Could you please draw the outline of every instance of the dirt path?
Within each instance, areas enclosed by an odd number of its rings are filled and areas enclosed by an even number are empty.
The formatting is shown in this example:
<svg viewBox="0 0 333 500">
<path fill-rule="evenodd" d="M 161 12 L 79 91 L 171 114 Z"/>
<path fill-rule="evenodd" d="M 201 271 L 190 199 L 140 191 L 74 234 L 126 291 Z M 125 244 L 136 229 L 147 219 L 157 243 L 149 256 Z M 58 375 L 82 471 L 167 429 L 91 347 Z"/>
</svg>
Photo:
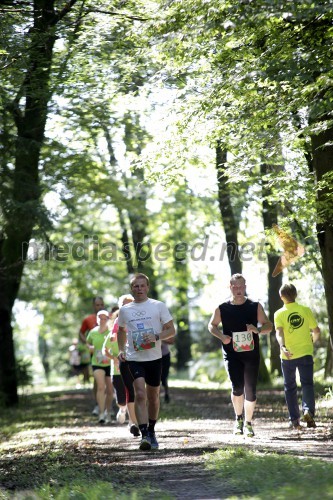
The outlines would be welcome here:
<svg viewBox="0 0 333 500">
<path fill-rule="evenodd" d="M 269 450 L 279 453 L 289 453 L 298 456 L 313 457 L 333 461 L 333 430 L 331 418 L 331 410 L 323 408 L 319 410 L 318 428 L 314 429 L 306 429 L 302 432 L 290 432 L 287 427 L 282 391 L 259 391 L 258 403 L 254 425 L 256 435 L 253 439 L 232 436 L 232 410 L 228 391 L 213 391 L 189 389 L 172 389 L 172 400 L 167 409 L 162 403 L 161 418 L 156 429 L 161 449 L 154 452 L 142 452 L 138 450 L 139 439 L 131 436 L 126 425 L 119 426 L 115 421 L 111 425 L 100 426 L 96 424 L 90 414 L 91 402 L 86 393 L 78 391 L 53 398 L 51 408 L 71 408 L 73 417 L 71 423 L 63 426 L 48 427 L 47 432 L 43 429 L 25 431 L 1 446 L 5 455 L 16 454 L 23 442 L 25 446 L 50 447 L 54 452 L 58 449 L 67 450 L 97 467 L 107 468 L 116 478 L 121 470 L 121 477 L 130 481 L 131 474 L 138 474 L 144 483 L 148 481 L 177 499 L 220 499 L 229 498 L 234 493 L 230 486 L 215 481 L 211 474 L 204 467 L 204 453 L 231 446 L 241 445 L 261 451 Z M 193 420 L 173 419 L 164 419 L 164 415 L 172 408 L 179 409 L 180 416 L 185 407 L 193 414 Z"/>
</svg>

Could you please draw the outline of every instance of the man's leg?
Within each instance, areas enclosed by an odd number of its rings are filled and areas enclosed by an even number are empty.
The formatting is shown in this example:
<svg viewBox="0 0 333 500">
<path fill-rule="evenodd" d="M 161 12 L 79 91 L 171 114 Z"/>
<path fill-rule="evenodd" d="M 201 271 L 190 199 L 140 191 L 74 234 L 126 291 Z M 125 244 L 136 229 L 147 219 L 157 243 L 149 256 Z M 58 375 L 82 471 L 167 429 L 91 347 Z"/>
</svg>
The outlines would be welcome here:
<svg viewBox="0 0 333 500">
<path fill-rule="evenodd" d="M 146 386 L 148 405 L 148 416 L 149 420 L 155 420 L 155 422 L 158 418 L 160 406 L 160 400 L 159 396 L 160 390 L 160 386 L 155 387 L 147 384 Z"/>
<path fill-rule="evenodd" d="M 224 360 L 226 369 L 230 380 L 232 385 L 231 398 L 235 414 L 235 419 L 236 419 L 233 431 L 235 435 L 243 435 L 243 419 L 244 397 L 244 367 L 242 362 L 236 358 L 232 357 Z"/>
<path fill-rule="evenodd" d="M 94 370 L 94 379 L 96 383 L 97 392 L 96 393 L 96 398 L 99 409 L 99 421 L 100 423 L 104 423 L 105 400 L 105 393 L 106 389 L 105 380 L 105 371 L 102 369 L 96 369 L 98 370 Z"/>
<path fill-rule="evenodd" d="M 300 414 L 297 394 L 296 371 L 297 360 L 286 360 L 282 359 L 281 362 L 282 371 L 284 379 L 284 383 L 285 397 L 289 413 L 289 418 L 292 423 L 299 423 Z"/>
<path fill-rule="evenodd" d="M 148 424 L 147 396 L 145 384 L 145 380 L 142 376 L 133 381 L 133 383 L 135 394 L 135 412 L 137 419 L 139 425 Z"/>
<path fill-rule="evenodd" d="M 244 405 L 245 421 L 249 423 L 251 423 L 253 417 L 254 411 L 256 404 L 256 400 L 254 401 L 249 401 L 245 400 Z"/>
<path fill-rule="evenodd" d="M 313 418 L 315 415 L 315 396 L 314 392 L 313 371 L 313 360 L 312 356 L 305 356 L 298 359 L 298 367 L 300 378 L 301 385 L 302 389 L 302 405 L 303 413 L 310 413 Z"/>
<path fill-rule="evenodd" d="M 244 399 L 244 395 L 238 396 L 236 396 L 232 391 L 231 398 L 236 418 L 243 415 Z"/>
<path fill-rule="evenodd" d="M 148 433 L 150 438 L 151 444 L 151 448 L 156 451 L 159 447 L 159 445 L 155 433 L 155 425 L 157 421 L 159 415 L 160 401 L 160 385 L 156 386 L 151 386 L 146 384 L 148 404 L 148 415 L 149 419 L 148 426 Z"/>
<path fill-rule="evenodd" d="M 139 427 L 142 437 L 139 449 L 143 451 L 151 450 L 151 440 L 148 431 L 148 416 L 147 399 L 147 395 L 145 381 L 144 377 L 139 377 L 133 381 L 133 383 L 135 394 L 135 412 Z"/>
<path fill-rule="evenodd" d="M 164 389 L 164 399 L 167 404 L 170 401 L 169 394 L 168 379 L 171 362 L 171 357 L 170 352 L 162 357 L 162 365 L 161 382 Z"/>
<path fill-rule="evenodd" d="M 111 416 L 110 418 L 114 391 L 113 384 L 111 378 L 111 377 L 106 376 L 105 379 L 105 411 L 109 414 L 107 419 L 111 421 Z"/>
</svg>

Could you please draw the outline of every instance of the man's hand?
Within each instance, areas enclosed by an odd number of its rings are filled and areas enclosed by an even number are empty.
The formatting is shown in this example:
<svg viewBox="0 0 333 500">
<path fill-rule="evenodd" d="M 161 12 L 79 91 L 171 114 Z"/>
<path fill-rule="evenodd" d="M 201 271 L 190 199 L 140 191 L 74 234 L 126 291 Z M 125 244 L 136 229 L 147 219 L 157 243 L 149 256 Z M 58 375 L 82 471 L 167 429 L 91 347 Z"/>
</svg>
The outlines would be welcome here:
<svg viewBox="0 0 333 500">
<path fill-rule="evenodd" d="M 226 345 L 226 344 L 230 344 L 232 340 L 232 337 L 228 335 L 222 334 L 222 343 Z"/>
<path fill-rule="evenodd" d="M 286 347 L 287 346 L 282 345 L 284 346 L 281 346 L 281 350 L 284 355 L 289 359 L 291 359 L 293 355 L 294 354 L 290 352 Z"/>
<path fill-rule="evenodd" d="M 119 351 L 118 356 L 118 360 L 121 361 L 126 361 L 125 355 L 124 351 Z"/>
<path fill-rule="evenodd" d="M 258 334 L 260 333 L 259 329 L 252 324 L 246 324 L 247 330 L 248 332 L 252 332 L 253 333 Z"/>
<path fill-rule="evenodd" d="M 147 333 L 143 335 L 143 339 L 146 344 L 147 342 L 147 344 L 152 342 L 156 342 L 156 339 L 155 334 L 151 333 Z"/>
</svg>

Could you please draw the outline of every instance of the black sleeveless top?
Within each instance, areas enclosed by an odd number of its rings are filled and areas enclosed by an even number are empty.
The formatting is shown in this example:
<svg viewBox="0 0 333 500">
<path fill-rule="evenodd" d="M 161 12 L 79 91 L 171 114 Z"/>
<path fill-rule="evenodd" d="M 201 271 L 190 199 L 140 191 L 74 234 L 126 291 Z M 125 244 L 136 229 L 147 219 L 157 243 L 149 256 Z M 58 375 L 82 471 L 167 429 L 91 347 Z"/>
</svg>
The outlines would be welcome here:
<svg viewBox="0 0 333 500">
<path fill-rule="evenodd" d="M 258 319 L 258 302 L 254 302 L 247 298 L 243 304 L 239 305 L 232 304 L 231 301 L 225 302 L 219 306 L 223 330 L 223 334 L 232 336 L 232 332 L 237 332 L 246 331 L 246 324 L 251 324 L 257 327 Z M 253 333 L 254 343 L 254 350 L 249 352 L 237 353 L 234 351 L 232 342 L 228 344 L 221 344 L 225 353 L 233 353 L 236 355 L 247 355 L 255 352 L 259 352 L 259 335 Z"/>
</svg>

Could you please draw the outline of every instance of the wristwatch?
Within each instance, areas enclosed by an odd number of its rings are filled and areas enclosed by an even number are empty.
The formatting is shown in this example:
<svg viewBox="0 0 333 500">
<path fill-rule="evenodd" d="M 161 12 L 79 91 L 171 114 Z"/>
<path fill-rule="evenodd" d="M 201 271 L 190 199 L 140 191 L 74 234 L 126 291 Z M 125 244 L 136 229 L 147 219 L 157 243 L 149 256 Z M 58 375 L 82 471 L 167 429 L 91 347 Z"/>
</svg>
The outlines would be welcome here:
<svg viewBox="0 0 333 500">
<path fill-rule="evenodd" d="M 159 342 L 160 338 L 159 334 L 155 334 L 155 338 L 157 342 L 158 340 Z"/>
</svg>

